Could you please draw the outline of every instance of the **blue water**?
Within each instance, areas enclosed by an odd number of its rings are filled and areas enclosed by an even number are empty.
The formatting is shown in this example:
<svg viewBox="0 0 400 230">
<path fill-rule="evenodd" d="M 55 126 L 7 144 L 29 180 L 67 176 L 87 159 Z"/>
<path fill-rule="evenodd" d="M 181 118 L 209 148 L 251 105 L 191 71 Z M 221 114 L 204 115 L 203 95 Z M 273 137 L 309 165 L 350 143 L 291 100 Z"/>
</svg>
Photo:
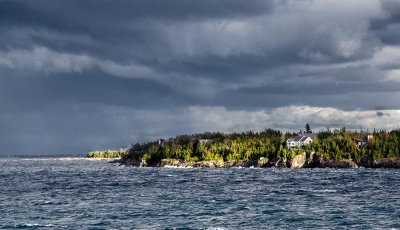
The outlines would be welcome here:
<svg viewBox="0 0 400 230">
<path fill-rule="evenodd" d="M 319 229 L 346 228 L 368 229 L 373 228 L 400 229 L 400 170 L 380 169 L 303 169 L 299 170 L 234 168 L 228 169 L 182 169 L 160 168 L 129 168 L 101 161 L 46 159 L 3 159 L 0 162 L 0 228 L 17 229 L 149 229 L 262 229 L 315 228 Z"/>
</svg>

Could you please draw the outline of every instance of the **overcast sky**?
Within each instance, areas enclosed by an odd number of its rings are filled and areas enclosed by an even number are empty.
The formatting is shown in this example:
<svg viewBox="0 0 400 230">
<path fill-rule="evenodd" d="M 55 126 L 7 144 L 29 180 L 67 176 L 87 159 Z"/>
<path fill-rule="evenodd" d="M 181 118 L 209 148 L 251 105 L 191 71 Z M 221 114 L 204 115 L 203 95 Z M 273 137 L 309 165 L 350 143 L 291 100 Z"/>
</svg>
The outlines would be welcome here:
<svg viewBox="0 0 400 230">
<path fill-rule="evenodd" d="M 272 128 L 297 131 L 304 128 L 306 122 L 315 130 L 345 126 L 349 129 L 392 129 L 400 127 L 400 0 L 249 0 L 243 1 L 221 0 L 186 0 L 72 1 L 36 1 L 0 0 L 0 154 L 83 154 L 90 150 L 126 147 L 133 143 L 185 134 L 209 131 L 231 132 Z"/>
</svg>

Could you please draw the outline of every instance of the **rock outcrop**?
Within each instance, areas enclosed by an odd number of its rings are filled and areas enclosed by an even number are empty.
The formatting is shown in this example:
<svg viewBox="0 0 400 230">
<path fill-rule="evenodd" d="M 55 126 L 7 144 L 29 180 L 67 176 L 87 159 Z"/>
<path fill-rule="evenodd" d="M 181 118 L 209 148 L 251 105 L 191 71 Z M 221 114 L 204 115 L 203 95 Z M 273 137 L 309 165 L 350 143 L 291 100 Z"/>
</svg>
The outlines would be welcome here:
<svg viewBox="0 0 400 230">
<path fill-rule="evenodd" d="M 374 161 L 372 157 L 370 156 L 361 156 L 363 157 L 359 157 L 356 161 L 356 162 L 360 167 L 371 168 L 374 166 Z"/>
<path fill-rule="evenodd" d="M 304 154 L 300 154 L 296 156 L 292 159 L 290 164 L 290 168 L 295 169 L 299 168 L 303 168 L 307 161 L 306 157 L 306 153 L 302 153 Z"/>
<path fill-rule="evenodd" d="M 400 158 L 381 158 L 383 159 L 375 160 L 373 163 L 373 167 L 376 168 L 400 168 Z"/>
<path fill-rule="evenodd" d="M 218 168 L 225 167 L 224 161 L 214 160 L 216 161 L 204 161 L 196 162 L 194 166 L 193 164 L 194 167 L 199 167 L 214 168 Z"/>
<path fill-rule="evenodd" d="M 261 157 L 257 162 L 257 166 L 261 168 L 265 167 L 269 167 L 268 166 L 270 162 L 270 161 L 269 159 L 265 157 Z"/>
<path fill-rule="evenodd" d="M 371 156 L 364 156 L 354 160 L 346 159 L 348 160 L 326 160 L 321 158 L 313 152 L 307 153 L 305 152 L 296 156 L 290 161 L 280 158 L 274 160 L 270 160 L 267 158 L 262 157 L 256 161 L 252 160 L 246 161 L 228 161 L 216 160 L 208 161 L 188 162 L 175 159 L 163 159 L 156 165 L 148 164 L 146 161 L 122 160 L 115 161 L 114 163 L 119 163 L 126 166 L 141 167 L 195 167 L 208 168 L 251 167 L 277 167 L 284 168 L 289 167 L 293 169 L 304 168 L 357 168 L 361 167 L 370 168 L 400 168 L 400 158 L 383 158 L 375 161 Z"/>
<path fill-rule="evenodd" d="M 303 166 L 306 168 L 313 168 L 318 167 L 318 166 L 320 163 L 320 158 L 314 153 L 316 152 L 306 152 L 306 164 Z"/>
<path fill-rule="evenodd" d="M 330 160 L 324 161 L 326 160 L 321 160 L 318 166 L 316 167 L 325 168 L 357 168 L 359 167 L 354 161 L 350 160 Z"/>
<path fill-rule="evenodd" d="M 162 159 L 158 165 L 156 166 L 161 167 L 196 167 L 207 168 L 226 167 L 225 164 L 225 162 L 216 160 L 214 161 L 200 161 L 196 162 L 186 161 L 182 161 L 175 159 Z"/>
<path fill-rule="evenodd" d="M 357 159 L 357 163 L 360 167 L 371 168 L 400 168 L 400 158 L 384 158 L 376 160 L 375 160 L 370 156 L 364 156 Z"/>
<path fill-rule="evenodd" d="M 117 163 L 120 163 L 120 165 L 135 167 L 140 167 L 140 162 L 129 159 L 124 159 L 126 160 L 121 160 Z"/>
<path fill-rule="evenodd" d="M 175 159 L 162 159 L 158 165 L 160 167 L 171 166 L 175 166 L 177 167 L 181 165 L 181 162 L 179 160 Z"/>
<path fill-rule="evenodd" d="M 274 163 L 274 164 L 271 165 L 272 167 L 285 168 L 287 167 L 287 160 L 282 158 L 278 158 Z"/>
</svg>

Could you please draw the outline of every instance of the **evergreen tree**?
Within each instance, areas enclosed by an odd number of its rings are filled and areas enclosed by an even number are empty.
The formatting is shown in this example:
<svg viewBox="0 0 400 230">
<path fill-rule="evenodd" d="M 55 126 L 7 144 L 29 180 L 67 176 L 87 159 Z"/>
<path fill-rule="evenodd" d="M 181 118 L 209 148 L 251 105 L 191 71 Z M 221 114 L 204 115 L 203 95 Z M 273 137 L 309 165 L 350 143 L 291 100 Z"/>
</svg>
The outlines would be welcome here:
<svg viewBox="0 0 400 230">
<path fill-rule="evenodd" d="M 305 126 L 306 131 L 304 132 L 308 133 L 312 133 L 310 125 L 307 123 Z"/>
</svg>

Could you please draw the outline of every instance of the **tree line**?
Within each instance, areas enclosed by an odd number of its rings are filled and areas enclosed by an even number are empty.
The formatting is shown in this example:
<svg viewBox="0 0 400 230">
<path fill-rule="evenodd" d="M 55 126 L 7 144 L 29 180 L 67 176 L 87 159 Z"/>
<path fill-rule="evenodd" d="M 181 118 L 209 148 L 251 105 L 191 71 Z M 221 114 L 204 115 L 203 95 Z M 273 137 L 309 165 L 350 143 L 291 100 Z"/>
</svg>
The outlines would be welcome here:
<svg viewBox="0 0 400 230">
<path fill-rule="evenodd" d="M 376 159 L 392 157 L 399 157 L 400 149 L 400 130 L 385 131 L 383 130 L 370 132 L 358 131 L 347 131 L 345 128 L 332 130 L 328 129 L 318 133 L 312 144 L 295 148 L 287 148 L 286 143 L 287 139 L 296 135 L 296 133 L 282 132 L 278 130 L 270 129 L 266 129 L 261 132 L 225 133 L 207 133 L 188 135 L 181 135 L 165 140 L 161 139 L 153 142 L 133 144 L 122 159 L 128 159 L 136 161 L 145 161 L 150 164 L 156 164 L 163 159 L 175 159 L 190 162 L 215 160 L 222 161 L 242 161 L 257 160 L 261 158 L 289 160 L 300 153 L 313 151 L 319 157 L 328 160 L 334 159 L 338 160 L 349 159 L 356 159 L 362 156 L 370 156 Z M 364 146 L 360 147 L 355 143 L 354 139 L 359 138 L 365 138 L 368 133 L 374 137 Z M 306 132 L 311 133 L 310 127 L 306 125 Z"/>
<path fill-rule="evenodd" d="M 119 149 L 121 150 L 112 150 L 98 151 L 94 151 L 87 153 L 87 157 L 92 158 L 121 158 L 125 157 L 128 153 L 128 150 L 124 149 Z"/>
</svg>

